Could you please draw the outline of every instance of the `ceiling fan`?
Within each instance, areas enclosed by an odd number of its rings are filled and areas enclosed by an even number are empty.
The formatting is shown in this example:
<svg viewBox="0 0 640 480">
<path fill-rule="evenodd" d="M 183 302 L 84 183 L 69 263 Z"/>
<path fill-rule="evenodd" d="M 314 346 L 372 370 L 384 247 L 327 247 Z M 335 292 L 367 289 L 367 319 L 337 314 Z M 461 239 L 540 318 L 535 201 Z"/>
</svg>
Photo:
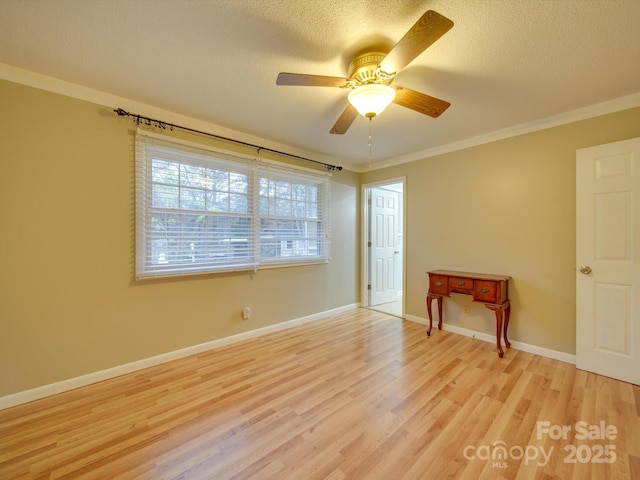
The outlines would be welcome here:
<svg viewBox="0 0 640 480">
<path fill-rule="evenodd" d="M 453 27 L 453 21 L 432 10 L 427 10 L 395 46 L 387 54 L 376 51 L 367 52 L 356 56 L 350 64 L 347 78 L 330 76 L 290 73 L 283 72 L 278 75 L 276 85 L 338 87 L 352 90 L 349 94 L 349 103 L 330 131 L 333 134 L 344 134 L 353 122 L 359 113 L 371 119 L 383 111 L 391 102 L 435 118 L 441 114 L 450 106 L 449 102 L 400 86 L 390 87 L 397 74 L 427 48 Z"/>
</svg>

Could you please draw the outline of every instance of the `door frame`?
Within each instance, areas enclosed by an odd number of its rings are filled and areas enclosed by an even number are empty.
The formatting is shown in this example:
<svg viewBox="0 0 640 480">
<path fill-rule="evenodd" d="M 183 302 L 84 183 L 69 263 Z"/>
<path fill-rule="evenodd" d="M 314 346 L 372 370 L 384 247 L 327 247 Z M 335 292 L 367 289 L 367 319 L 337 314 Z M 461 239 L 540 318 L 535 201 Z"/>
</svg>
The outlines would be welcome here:
<svg viewBox="0 0 640 480">
<path fill-rule="evenodd" d="M 371 231 L 370 210 L 368 200 L 370 190 L 374 188 L 379 188 L 391 185 L 402 184 L 402 245 L 401 274 L 402 287 L 401 318 L 405 318 L 406 292 L 406 177 L 403 176 L 361 185 L 361 216 L 362 220 L 361 235 L 361 307 L 376 309 L 371 306 L 370 293 L 368 286 L 371 280 L 369 239 L 371 238 Z"/>
</svg>

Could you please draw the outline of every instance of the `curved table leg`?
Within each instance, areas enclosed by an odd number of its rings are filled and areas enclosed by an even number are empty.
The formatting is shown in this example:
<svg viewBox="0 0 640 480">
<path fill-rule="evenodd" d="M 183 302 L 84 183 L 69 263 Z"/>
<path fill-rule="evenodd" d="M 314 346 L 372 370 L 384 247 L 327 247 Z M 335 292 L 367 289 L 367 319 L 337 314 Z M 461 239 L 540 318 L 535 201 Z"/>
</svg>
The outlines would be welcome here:
<svg viewBox="0 0 640 480">
<path fill-rule="evenodd" d="M 442 307 L 443 301 L 441 296 L 435 296 L 428 294 L 426 301 L 427 310 L 429 321 L 429 327 L 427 331 L 427 335 L 430 336 L 432 329 L 433 320 L 432 309 L 432 302 L 434 299 L 437 300 L 437 306 L 439 318 L 438 325 L 438 329 L 441 330 L 442 328 Z"/>
<path fill-rule="evenodd" d="M 487 304 L 486 307 L 495 312 L 496 318 L 496 342 L 498 354 L 499 358 L 503 358 L 504 354 L 501 343 L 501 339 L 503 334 L 503 323 L 504 305 L 491 305 Z M 506 332 L 507 321 L 505 324 L 505 328 L 504 332 Z M 506 345 L 511 346 L 505 342 L 505 343 Z"/>
<path fill-rule="evenodd" d="M 507 332 L 509 324 L 510 314 L 510 310 L 511 310 L 509 301 L 507 302 L 504 309 L 505 315 L 503 330 L 503 336 L 505 344 L 507 348 L 510 348 L 510 343 L 507 338 Z"/>
<path fill-rule="evenodd" d="M 501 339 L 503 319 L 503 309 L 495 309 L 496 319 L 496 326 L 497 330 L 496 334 L 497 344 L 498 356 L 503 359 L 504 353 L 501 344 Z"/>
<path fill-rule="evenodd" d="M 429 323 L 429 327 L 427 331 L 427 335 L 430 336 L 432 328 L 432 303 L 433 297 L 427 295 L 426 302 L 427 311 L 428 315 Z"/>
</svg>

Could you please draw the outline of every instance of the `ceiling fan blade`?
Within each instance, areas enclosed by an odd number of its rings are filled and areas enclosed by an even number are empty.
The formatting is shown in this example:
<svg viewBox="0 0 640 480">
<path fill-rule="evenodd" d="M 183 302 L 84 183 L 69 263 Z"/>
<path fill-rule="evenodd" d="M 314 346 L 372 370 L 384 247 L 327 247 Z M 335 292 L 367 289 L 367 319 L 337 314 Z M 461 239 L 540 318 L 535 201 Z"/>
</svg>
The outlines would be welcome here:
<svg viewBox="0 0 640 480">
<path fill-rule="evenodd" d="M 303 86 L 315 86 L 338 87 L 344 87 L 349 80 L 341 77 L 326 76 L 305 74 L 289 73 L 283 72 L 278 75 L 276 83 L 278 85 Z"/>
<path fill-rule="evenodd" d="M 439 117 L 450 105 L 450 103 L 446 101 L 409 89 L 402 87 L 396 87 L 396 95 L 393 101 L 396 104 L 435 118 Z"/>
<path fill-rule="evenodd" d="M 398 73 L 427 48 L 453 27 L 453 21 L 432 10 L 428 10 L 413 26 L 385 57 L 380 64 L 380 68 L 387 73 Z"/>
<path fill-rule="evenodd" d="M 358 111 L 349 103 L 330 131 L 331 134 L 344 134 L 348 129 L 358 115 Z"/>
</svg>

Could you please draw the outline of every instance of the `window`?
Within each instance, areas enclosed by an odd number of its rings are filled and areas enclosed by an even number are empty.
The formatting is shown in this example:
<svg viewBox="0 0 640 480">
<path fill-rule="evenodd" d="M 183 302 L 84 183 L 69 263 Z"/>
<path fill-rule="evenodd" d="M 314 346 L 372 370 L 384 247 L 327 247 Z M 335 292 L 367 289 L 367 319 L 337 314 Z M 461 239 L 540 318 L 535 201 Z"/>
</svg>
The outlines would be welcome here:
<svg viewBox="0 0 640 480">
<path fill-rule="evenodd" d="M 329 261 L 329 226 L 328 211 L 329 175 L 210 150 L 193 144 L 167 140 L 160 136 L 140 131 L 136 135 L 136 272 L 137 278 L 184 274 L 239 270 L 256 270 L 263 267 L 286 266 Z"/>
</svg>

